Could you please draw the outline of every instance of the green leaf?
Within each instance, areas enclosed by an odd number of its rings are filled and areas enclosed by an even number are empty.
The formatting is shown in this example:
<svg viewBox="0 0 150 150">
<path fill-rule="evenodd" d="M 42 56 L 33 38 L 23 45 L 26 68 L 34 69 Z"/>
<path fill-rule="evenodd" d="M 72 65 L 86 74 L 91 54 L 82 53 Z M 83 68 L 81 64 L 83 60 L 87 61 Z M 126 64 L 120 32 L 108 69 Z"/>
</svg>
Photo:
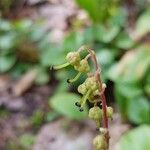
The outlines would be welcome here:
<svg viewBox="0 0 150 150">
<path fill-rule="evenodd" d="M 67 117 L 71 119 L 79 120 L 84 119 L 87 115 L 88 112 L 87 109 L 86 105 L 83 112 L 80 112 L 76 106 L 75 107 L 75 102 L 79 101 L 81 98 L 75 94 L 67 93 L 59 93 L 55 95 L 49 100 L 49 101 L 52 108 L 54 109 L 59 113 L 66 116 Z"/>
<path fill-rule="evenodd" d="M 11 69 L 15 63 L 16 61 L 16 57 L 12 55 L 10 56 L 0 56 L 0 72 L 5 72 Z"/>
<path fill-rule="evenodd" d="M 136 83 L 143 80 L 144 77 L 147 72 L 148 69 L 150 65 L 150 47 L 145 45 L 138 48 L 134 51 L 128 51 L 121 60 L 117 64 L 113 65 L 111 69 L 109 70 L 108 75 L 110 78 L 111 79 L 117 82 L 121 82 L 132 83 Z"/>
<path fill-rule="evenodd" d="M 2 55 L 5 54 L 6 54 L 11 51 L 13 50 L 13 49 L 16 45 L 17 40 L 16 37 L 15 33 L 11 33 L 9 34 L 4 34 L 1 36 L 0 37 L 0 50 Z"/>
<path fill-rule="evenodd" d="M 96 54 L 99 64 L 106 67 L 107 67 L 113 63 L 114 59 L 114 52 L 113 54 L 114 50 L 112 49 L 103 48 Z"/>
<path fill-rule="evenodd" d="M 101 25 L 97 25 L 97 27 L 96 25 L 94 30 L 95 38 L 96 40 L 101 42 L 108 43 L 110 42 L 116 37 L 120 30 L 120 27 L 118 26 L 110 26 L 106 27 Z"/>
<path fill-rule="evenodd" d="M 60 116 L 61 115 L 56 112 L 55 111 L 47 113 L 46 117 L 46 121 L 48 121 L 49 122 L 54 120 Z"/>
<path fill-rule="evenodd" d="M 77 32 L 70 32 L 65 38 L 63 42 L 63 45 L 62 46 L 64 51 L 67 52 L 71 51 L 72 50 L 76 50 L 84 44 L 84 38 L 82 34 L 83 33 Z"/>
<path fill-rule="evenodd" d="M 115 41 L 115 45 L 119 48 L 124 49 L 128 49 L 133 47 L 134 43 L 134 41 L 130 38 L 132 37 L 128 37 L 130 36 L 125 32 L 121 32 L 117 37 Z"/>
<path fill-rule="evenodd" d="M 2 31 L 6 31 L 4 32 L 11 30 L 12 26 L 10 23 L 10 22 L 7 21 L 0 18 L 0 34 L 1 32 Z"/>
<path fill-rule="evenodd" d="M 116 9 L 116 13 L 111 17 L 110 17 L 108 21 L 111 26 L 117 26 L 122 27 L 123 26 L 124 27 L 126 23 L 127 19 L 127 13 L 125 9 L 121 7 L 119 7 Z"/>
<path fill-rule="evenodd" d="M 136 24 L 135 32 L 138 37 L 142 37 L 143 36 L 149 32 L 150 32 L 150 8 L 148 8 L 139 18 Z"/>
<path fill-rule="evenodd" d="M 47 83 L 48 83 L 49 79 L 50 80 L 47 70 L 41 66 L 40 66 L 36 67 L 36 68 L 38 72 L 37 77 L 36 75 L 35 83 L 38 85 L 43 85 Z"/>
<path fill-rule="evenodd" d="M 88 12 L 90 16 L 93 20 L 95 22 L 100 22 L 102 18 L 102 14 L 100 13 L 99 4 L 100 6 L 99 2 L 101 1 L 95 0 L 86 0 L 86 2 L 83 0 L 76 0 L 76 1 L 80 7 L 84 9 Z"/>
<path fill-rule="evenodd" d="M 62 51 L 58 48 L 52 46 L 49 48 L 45 49 L 41 51 L 40 59 L 40 63 L 44 66 L 49 67 L 51 65 L 55 65 L 53 64 L 57 65 L 60 64 L 64 62 L 65 55 L 64 55 L 63 51 Z"/>
<path fill-rule="evenodd" d="M 150 101 L 143 96 L 144 97 L 140 96 L 142 97 L 136 97 L 133 99 L 128 99 L 128 106 L 127 111 L 129 119 L 130 120 L 134 123 L 137 124 L 145 123 L 150 124 Z"/>
<path fill-rule="evenodd" d="M 30 28 L 31 30 L 32 25 L 32 21 L 27 19 L 23 19 L 25 20 L 21 20 L 15 21 L 13 25 L 14 29 L 15 29 L 20 32 L 25 32 L 29 31 Z"/>
<path fill-rule="evenodd" d="M 150 127 L 145 125 L 144 125 L 142 126 L 141 126 L 137 128 L 130 131 L 123 136 L 119 142 L 119 149 L 122 150 L 149 150 L 150 148 L 150 141 L 149 143 L 150 135 Z"/>
</svg>

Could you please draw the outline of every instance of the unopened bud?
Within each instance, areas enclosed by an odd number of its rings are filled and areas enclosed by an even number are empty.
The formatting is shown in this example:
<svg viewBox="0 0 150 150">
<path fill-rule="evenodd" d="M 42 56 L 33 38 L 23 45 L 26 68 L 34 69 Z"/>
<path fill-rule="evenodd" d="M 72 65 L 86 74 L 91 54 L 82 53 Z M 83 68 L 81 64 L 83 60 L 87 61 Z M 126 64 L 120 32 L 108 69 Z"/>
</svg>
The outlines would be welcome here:
<svg viewBox="0 0 150 150">
<path fill-rule="evenodd" d="M 93 143 L 93 145 L 95 149 L 96 150 L 107 150 L 107 146 L 108 148 L 107 144 L 106 139 L 104 135 L 98 135 L 94 138 Z"/>
<path fill-rule="evenodd" d="M 71 65 L 75 65 L 79 63 L 80 61 L 80 57 L 79 52 L 69 52 L 66 57 L 66 59 Z"/>
<path fill-rule="evenodd" d="M 102 116 L 102 112 L 100 108 L 97 106 L 95 106 L 89 110 L 89 118 L 95 120 L 101 120 Z"/>
</svg>

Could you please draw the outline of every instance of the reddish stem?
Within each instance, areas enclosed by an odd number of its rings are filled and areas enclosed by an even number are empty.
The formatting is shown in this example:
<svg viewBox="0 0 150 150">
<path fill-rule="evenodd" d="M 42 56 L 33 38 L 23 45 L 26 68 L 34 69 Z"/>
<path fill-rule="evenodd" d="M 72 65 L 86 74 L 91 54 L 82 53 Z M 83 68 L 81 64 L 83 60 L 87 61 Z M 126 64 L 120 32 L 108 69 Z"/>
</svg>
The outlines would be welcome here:
<svg viewBox="0 0 150 150">
<path fill-rule="evenodd" d="M 107 110 L 106 99 L 104 93 L 105 92 L 101 93 L 102 87 L 103 89 L 102 85 L 102 81 L 100 77 L 100 70 L 97 60 L 95 53 L 93 50 L 88 48 L 89 49 L 87 49 L 91 56 L 94 64 L 95 64 L 96 73 L 96 77 L 99 84 L 99 93 L 101 94 L 99 94 L 102 104 L 102 108 L 104 116 L 103 119 L 103 127 L 108 129 L 108 123 Z M 106 137 L 108 145 L 109 145 L 109 132 L 107 132 Z"/>
</svg>

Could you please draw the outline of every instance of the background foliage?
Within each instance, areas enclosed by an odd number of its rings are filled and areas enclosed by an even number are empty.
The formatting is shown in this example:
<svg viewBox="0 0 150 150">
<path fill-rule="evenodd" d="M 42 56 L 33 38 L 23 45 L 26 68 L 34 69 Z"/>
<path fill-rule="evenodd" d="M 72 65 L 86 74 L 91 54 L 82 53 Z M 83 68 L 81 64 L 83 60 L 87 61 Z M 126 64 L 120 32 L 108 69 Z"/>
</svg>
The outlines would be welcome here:
<svg viewBox="0 0 150 150">
<path fill-rule="evenodd" d="M 13 2 L 8 0 L 4 2 L 0 1 L 0 9 L 1 14 L 0 21 L 0 74 L 9 74 L 13 79 L 17 79 L 30 70 L 37 69 L 37 75 L 34 84 L 41 85 L 49 84 L 52 79 L 58 80 L 57 85 L 52 97 L 49 98 L 49 105 L 54 111 L 47 114 L 47 120 L 50 121 L 59 116 L 62 115 L 74 120 L 83 120 L 87 115 L 87 110 L 82 114 L 75 109 L 74 104 L 75 101 L 80 98 L 74 90 L 79 83 L 83 82 L 84 77 L 72 86 L 67 87 L 66 78 L 70 78 L 76 74 L 76 72 L 71 70 L 71 68 L 55 72 L 50 72 L 49 68 L 51 65 L 64 63 L 66 54 L 70 51 L 76 50 L 81 46 L 85 44 L 93 48 L 96 52 L 99 63 L 102 69 L 102 75 L 103 79 L 107 84 L 107 91 L 106 95 L 111 95 L 108 87 L 113 87 L 114 96 L 109 99 L 115 100 L 115 104 L 117 104 L 123 120 L 132 124 L 142 126 L 124 135 L 119 144 L 121 146 L 121 150 L 133 149 L 140 150 L 148 150 L 150 147 L 147 140 L 149 137 L 149 126 L 143 126 L 143 124 L 150 124 L 150 43 L 145 39 L 149 39 L 150 29 L 150 11 L 149 2 L 145 0 L 134 0 L 135 9 L 136 9 L 133 21 L 129 10 L 127 2 L 116 0 L 85 0 L 76 0 L 77 6 L 88 14 L 88 19 L 90 23 L 83 25 L 81 20 L 76 18 L 71 24 L 63 40 L 58 43 L 55 43 L 50 40 L 53 37 L 47 31 L 42 28 L 42 21 L 37 21 L 35 22 L 29 19 L 18 19 L 10 20 L 5 17 L 13 7 Z M 37 111 L 31 118 L 31 124 L 38 127 L 42 124 L 43 113 Z M 33 135 L 26 135 L 21 138 L 21 142 L 24 147 L 30 147 L 34 140 Z M 140 147 L 136 146 L 137 141 L 140 141 Z M 68 91 L 75 92 L 73 93 L 68 93 Z M 141 138 L 144 134 L 145 139 Z"/>
</svg>

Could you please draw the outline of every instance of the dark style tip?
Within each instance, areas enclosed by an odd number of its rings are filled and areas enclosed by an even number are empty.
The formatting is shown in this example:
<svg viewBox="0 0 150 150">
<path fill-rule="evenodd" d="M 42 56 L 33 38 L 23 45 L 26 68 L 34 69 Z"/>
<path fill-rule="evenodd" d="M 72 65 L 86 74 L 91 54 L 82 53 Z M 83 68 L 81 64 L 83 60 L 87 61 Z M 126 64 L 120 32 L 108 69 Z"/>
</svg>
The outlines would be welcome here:
<svg viewBox="0 0 150 150">
<path fill-rule="evenodd" d="M 81 104 L 78 102 L 77 102 L 74 104 L 78 107 L 81 107 Z"/>
<path fill-rule="evenodd" d="M 67 83 L 70 83 L 70 79 L 67 79 Z"/>
<path fill-rule="evenodd" d="M 80 108 L 79 111 L 82 112 L 85 110 L 82 108 Z"/>
</svg>

